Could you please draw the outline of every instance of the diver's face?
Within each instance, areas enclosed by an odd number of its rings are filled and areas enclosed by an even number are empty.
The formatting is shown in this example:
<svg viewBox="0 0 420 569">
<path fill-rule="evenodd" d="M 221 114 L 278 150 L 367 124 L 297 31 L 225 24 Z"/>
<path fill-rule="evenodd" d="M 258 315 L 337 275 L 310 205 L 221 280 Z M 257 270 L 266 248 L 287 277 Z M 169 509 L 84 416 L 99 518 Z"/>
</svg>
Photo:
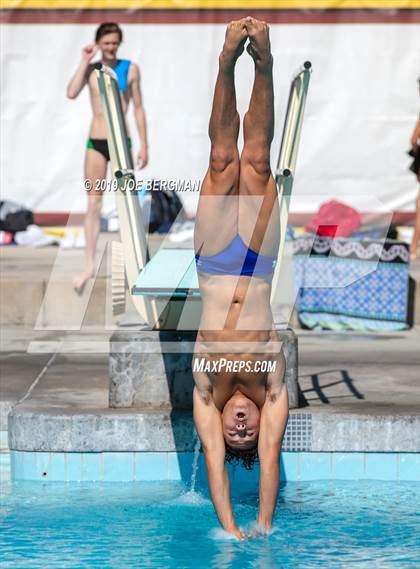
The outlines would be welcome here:
<svg viewBox="0 0 420 569">
<path fill-rule="evenodd" d="M 104 59 L 114 59 L 116 56 L 118 48 L 120 44 L 120 38 L 118 32 L 113 32 L 104 35 L 98 42 L 97 44 L 99 48 L 102 52 Z"/>
<path fill-rule="evenodd" d="M 255 403 L 245 396 L 237 391 L 228 401 L 224 407 L 222 414 L 222 419 L 223 433 L 226 443 L 232 448 L 246 450 L 256 446 L 259 432 L 260 414 L 259 410 Z"/>
</svg>

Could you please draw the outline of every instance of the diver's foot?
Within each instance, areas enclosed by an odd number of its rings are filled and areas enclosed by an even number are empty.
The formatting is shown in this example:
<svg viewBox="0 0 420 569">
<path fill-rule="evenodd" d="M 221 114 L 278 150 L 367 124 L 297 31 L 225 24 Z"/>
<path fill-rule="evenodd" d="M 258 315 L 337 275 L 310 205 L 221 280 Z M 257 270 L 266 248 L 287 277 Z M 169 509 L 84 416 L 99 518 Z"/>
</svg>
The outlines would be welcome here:
<svg viewBox="0 0 420 569">
<path fill-rule="evenodd" d="M 269 35 L 269 26 L 265 22 L 257 20 L 251 17 L 247 17 L 245 20 L 245 24 L 250 41 L 247 47 L 248 52 L 254 60 L 256 66 L 261 68 L 270 67 L 272 63 L 272 59 Z"/>
<path fill-rule="evenodd" d="M 87 270 L 80 274 L 73 277 L 72 281 L 73 287 L 76 293 L 80 295 L 82 294 L 86 284 L 89 279 L 93 278 L 95 273 L 93 269 L 91 270 Z"/>
<path fill-rule="evenodd" d="M 244 50 L 244 45 L 248 37 L 248 33 L 245 24 L 245 17 L 244 19 L 233 21 L 227 26 L 224 45 L 220 57 L 220 63 L 229 66 L 234 66 L 237 60 Z"/>
</svg>

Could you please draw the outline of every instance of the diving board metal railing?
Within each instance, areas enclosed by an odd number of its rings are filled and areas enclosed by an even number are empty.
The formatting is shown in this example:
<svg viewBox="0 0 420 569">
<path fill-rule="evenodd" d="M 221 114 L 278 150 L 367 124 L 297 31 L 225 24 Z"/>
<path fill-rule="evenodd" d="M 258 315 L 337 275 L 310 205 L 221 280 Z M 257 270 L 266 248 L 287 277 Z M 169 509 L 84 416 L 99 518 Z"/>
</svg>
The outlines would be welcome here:
<svg viewBox="0 0 420 569">
<path fill-rule="evenodd" d="M 275 172 L 275 178 L 279 195 L 280 225 L 280 242 L 278 256 L 278 260 L 273 278 L 271 300 L 273 301 L 279 283 L 286 236 L 290 203 L 296 168 L 298 150 L 307 95 L 312 67 L 311 62 L 306 61 L 293 78 L 290 89 L 279 154 Z"/>
<path fill-rule="evenodd" d="M 144 267 L 149 259 L 149 255 L 144 225 L 136 188 L 132 155 L 128 145 L 127 129 L 118 86 L 118 78 L 113 69 L 98 62 L 95 67 L 107 130 L 107 136 L 112 174 L 116 184 L 116 202 L 120 225 L 121 242 L 113 241 L 112 246 L 112 293 L 114 314 L 123 313 L 125 308 L 125 277 L 130 285 L 135 282 L 139 273 Z M 132 298 L 136 308 L 146 321 L 154 318 L 155 312 L 153 304 L 143 297 Z"/>
</svg>

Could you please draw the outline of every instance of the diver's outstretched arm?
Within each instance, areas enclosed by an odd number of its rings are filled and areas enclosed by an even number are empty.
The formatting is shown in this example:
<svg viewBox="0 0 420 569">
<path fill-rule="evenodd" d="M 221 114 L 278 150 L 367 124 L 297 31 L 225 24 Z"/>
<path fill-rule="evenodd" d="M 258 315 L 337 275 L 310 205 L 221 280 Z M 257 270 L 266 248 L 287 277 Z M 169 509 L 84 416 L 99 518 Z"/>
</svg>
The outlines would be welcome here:
<svg viewBox="0 0 420 569">
<path fill-rule="evenodd" d="M 193 393 L 194 413 L 194 421 L 202 446 L 206 464 L 208 482 L 212 501 L 219 520 L 224 530 L 236 536 L 238 539 L 243 540 L 244 536 L 237 527 L 234 519 L 230 496 L 229 479 L 225 463 L 225 443 L 223 437 L 221 415 L 219 411 L 216 407 L 211 397 L 204 397 L 200 394 L 199 390 L 196 386 Z"/>
<path fill-rule="evenodd" d="M 283 438 L 289 416 L 288 393 L 287 388 L 284 382 L 284 357 L 281 351 L 277 360 L 276 370 L 268 375 L 266 400 L 261 411 L 260 428 L 258 447 L 258 451 L 260 463 L 260 479 L 259 488 L 260 502 L 257 522 L 260 530 L 268 531 L 271 527 L 276 505 L 280 478 L 279 471 L 279 459 Z"/>
</svg>

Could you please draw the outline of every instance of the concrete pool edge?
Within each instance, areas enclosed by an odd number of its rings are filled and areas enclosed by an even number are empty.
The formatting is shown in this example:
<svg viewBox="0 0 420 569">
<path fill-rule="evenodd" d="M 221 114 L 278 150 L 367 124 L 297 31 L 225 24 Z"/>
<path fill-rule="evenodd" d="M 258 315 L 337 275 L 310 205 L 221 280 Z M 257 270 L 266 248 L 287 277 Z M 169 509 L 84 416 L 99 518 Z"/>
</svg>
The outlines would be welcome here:
<svg viewBox="0 0 420 569">
<path fill-rule="evenodd" d="M 11 450 L 10 454 L 11 480 L 77 482 L 100 482 L 161 481 L 165 480 L 189 482 L 191 478 L 194 452 L 90 452 L 80 453 L 19 451 Z M 420 481 L 420 453 L 338 452 L 281 452 L 281 481 L 340 480 L 363 480 Z M 241 489 L 257 490 L 259 471 L 258 465 L 250 472 L 239 466 L 228 465 L 231 482 L 239 484 Z M 201 453 L 198 464 L 198 481 L 206 482 L 205 467 Z"/>
<path fill-rule="evenodd" d="M 75 409 L 71 407 L 49 407 L 24 402 L 15 407 L 8 416 L 8 446 L 13 451 L 69 452 L 188 452 L 193 450 L 195 439 L 193 420 L 190 412 L 173 412 L 169 410 L 119 409 Z M 291 410 L 283 444 L 283 452 L 375 452 L 416 453 L 420 451 L 419 437 L 420 427 L 420 416 L 365 413 L 336 413 L 308 410 Z"/>
</svg>

